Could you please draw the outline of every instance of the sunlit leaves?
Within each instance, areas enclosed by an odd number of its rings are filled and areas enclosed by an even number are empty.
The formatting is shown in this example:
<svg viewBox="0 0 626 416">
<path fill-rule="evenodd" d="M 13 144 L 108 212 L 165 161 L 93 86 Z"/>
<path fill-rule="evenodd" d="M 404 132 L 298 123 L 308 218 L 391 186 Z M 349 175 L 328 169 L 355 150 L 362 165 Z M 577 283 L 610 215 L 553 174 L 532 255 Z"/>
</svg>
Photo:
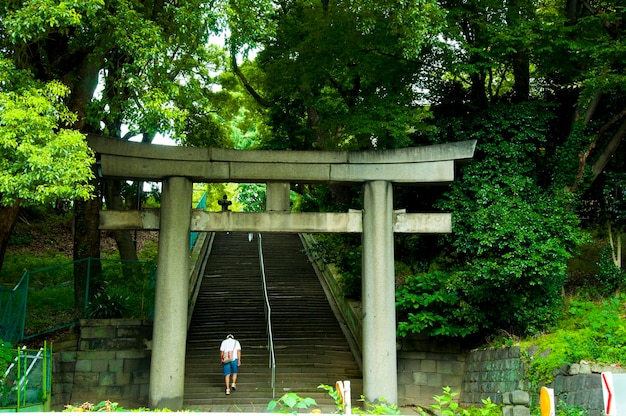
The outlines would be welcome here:
<svg viewBox="0 0 626 416">
<path fill-rule="evenodd" d="M 444 14 L 435 3 L 430 1 L 376 2 L 367 0 L 327 2 L 297 0 L 274 3 L 272 26 L 250 26 L 249 36 L 254 38 L 254 33 L 265 33 L 256 44 L 263 47 L 257 54 L 257 61 L 263 75 L 256 83 L 266 100 L 273 104 L 269 112 L 272 135 L 263 141 L 267 148 L 311 149 L 353 149 L 403 147 L 411 144 L 409 132 L 422 131 L 426 124 L 422 122 L 425 111 L 418 110 L 419 91 L 415 87 L 421 66 L 419 62 L 408 60 L 416 57 L 425 45 L 430 44 L 436 38 Z M 258 16 L 258 9 L 240 0 L 235 4 L 241 9 L 232 12 L 237 20 L 242 14 Z"/>
<path fill-rule="evenodd" d="M 47 33 L 57 30 L 66 35 L 71 28 L 75 28 L 85 23 L 86 19 L 92 18 L 104 5 L 104 0 L 70 0 L 66 1 L 44 0 L 30 0 L 22 3 L 21 7 L 11 11 L 3 18 L 3 23 L 13 42 L 22 41 L 31 41 L 36 40 Z"/>
<path fill-rule="evenodd" d="M 63 126 L 74 121 L 75 117 L 62 103 L 60 99 L 67 94 L 67 89 L 58 82 L 51 82 L 40 88 L 30 88 L 17 91 L 0 91 L 0 204 L 9 205 L 18 199 L 24 204 L 46 203 L 60 199 L 88 199 L 93 191 L 87 181 L 92 177 L 91 164 L 94 160 L 91 152 L 86 145 L 83 134 Z"/>
</svg>

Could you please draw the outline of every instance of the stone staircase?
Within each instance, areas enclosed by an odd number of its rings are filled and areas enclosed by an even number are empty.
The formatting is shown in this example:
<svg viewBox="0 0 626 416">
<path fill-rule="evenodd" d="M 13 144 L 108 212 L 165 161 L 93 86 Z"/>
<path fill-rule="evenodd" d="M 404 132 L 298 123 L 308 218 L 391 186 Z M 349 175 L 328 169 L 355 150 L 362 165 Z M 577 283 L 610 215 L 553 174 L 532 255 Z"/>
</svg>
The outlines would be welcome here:
<svg viewBox="0 0 626 416">
<path fill-rule="evenodd" d="M 324 390 L 318 388 L 319 384 L 334 385 L 337 380 L 351 380 L 352 400 L 354 404 L 362 393 L 362 375 L 339 323 L 331 308 L 316 274 L 304 252 L 299 236 L 292 234 L 266 234 L 262 236 L 264 259 L 270 304 L 276 361 L 274 390 L 272 389 L 262 283 L 258 252 L 258 234 L 250 242 L 246 233 L 218 233 L 215 238 L 194 310 L 188 335 L 186 362 L 184 406 L 191 410 L 222 412 L 263 412 L 272 398 L 278 398 L 287 392 L 293 392 L 302 397 L 314 397 L 323 413 L 336 412 L 334 402 Z M 226 397 L 219 359 L 219 344 L 228 333 L 233 333 L 242 344 L 242 359 L 236 391 Z"/>
</svg>

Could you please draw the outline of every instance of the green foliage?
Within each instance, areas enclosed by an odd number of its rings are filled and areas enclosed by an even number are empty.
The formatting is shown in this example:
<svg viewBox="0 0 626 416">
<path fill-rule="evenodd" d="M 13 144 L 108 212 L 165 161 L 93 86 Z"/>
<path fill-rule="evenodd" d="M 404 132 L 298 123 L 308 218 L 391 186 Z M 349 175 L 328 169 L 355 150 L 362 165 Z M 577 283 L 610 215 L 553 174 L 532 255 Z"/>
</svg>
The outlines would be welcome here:
<svg viewBox="0 0 626 416">
<path fill-rule="evenodd" d="M 606 205 L 606 215 L 611 222 L 618 224 L 626 224 L 626 172 L 617 173 L 615 172 L 607 172 L 603 192 L 604 202 Z"/>
<path fill-rule="evenodd" d="M 0 340 L 0 374 L 4 374 L 9 366 L 14 360 L 15 356 L 14 347 L 8 342 Z"/>
<path fill-rule="evenodd" d="M 170 412 L 172 411 L 166 408 L 160 409 L 136 408 L 138 409 L 126 409 L 117 403 L 109 400 L 103 400 L 97 404 L 93 404 L 89 402 L 86 402 L 80 405 L 66 405 L 63 412 Z"/>
<path fill-rule="evenodd" d="M 585 416 L 589 414 L 588 410 L 578 406 L 571 406 L 562 400 L 559 400 L 555 407 L 555 416 Z M 541 409 L 538 407 L 534 408 L 531 408 L 531 416 L 542 416 Z"/>
<path fill-rule="evenodd" d="M 414 86 L 421 67 L 419 60 L 411 60 L 432 41 L 443 19 L 443 13 L 436 1 L 380 2 L 363 0 L 330 8 L 323 2 L 293 1 L 286 7 L 269 7 L 263 2 L 248 3 L 243 1 L 229 12 L 233 55 L 238 47 L 246 48 L 252 43 L 261 46 L 256 61 L 263 74 L 255 84 L 269 103 L 269 125 L 273 131 L 262 138 L 263 147 L 273 149 L 350 149 L 402 147 L 410 144 L 409 131 L 426 131 L 429 112 L 418 105 L 419 93 Z M 266 16 L 268 20 L 258 20 L 258 16 Z"/>
<path fill-rule="evenodd" d="M 475 318 L 476 311 L 459 297 L 459 293 L 450 284 L 454 279 L 444 272 L 433 271 L 414 276 L 407 277 L 405 284 L 396 291 L 396 308 L 399 314 L 398 335 L 405 336 L 411 333 L 439 336 L 462 337 L 476 331 L 476 323 L 472 322 Z"/>
<path fill-rule="evenodd" d="M 89 319 L 118 319 L 123 317 L 126 311 L 123 304 L 129 300 L 129 297 L 124 298 L 117 296 L 112 296 L 103 292 L 99 292 L 91 299 L 88 306 L 87 315 Z"/>
<path fill-rule="evenodd" d="M 359 401 L 363 403 L 363 407 L 352 407 L 351 410 L 352 414 L 358 414 L 362 415 L 367 414 L 390 415 L 395 415 L 401 413 L 397 405 L 387 402 L 387 400 L 383 398 L 374 403 L 367 401 L 364 396 L 361 396 Z M 343 414 L 345 410 L 344 407 L 344 402 L 340 392 L 335 387 L 327 385 L 321 384 L 317 387 L 326 391 L 333 399 L 339 412 Z"/>
<path fill-rule="evenodd" d="M 89 1 L 71 1 L 58 3 L 51 1 L 47 1 L 39 2 L 37 5 L 27 2 L 26 7 L 20 8 L 9 14 L 3 22 L 11 36 L 13 42 L 26 41 L 34 41 L 43 37 L 55 28 L 61 28 L 61 33 L 67 34 L 71 27 L 76 27 L 83 23 L 85 19 L 93 18 L 98 11 L 104 6 L 104 0 L 91 0 Z"/>
<path fill-rule="evenodd" d="M 240 184 L 238 187 L 238 196 L 237 198 L 238 202 L 242 204 L 244 208 L 244 212 L 264 212 L 265 210 L 266 192 L 265 185 L 261 184 Z"/>
<path fill-rule="evenodd" d="M 458 393 L 452 391 L 450 387 L 443 387 L 443 395 L 438 395 L 433 397 L 436 403 L 430 406 L 430 412 L 420 407 L 416 410 L 423 416 L 426 416 L 430 414 L 435 414 L 445 416 L 497 416 L 502 414 L 502 409 L 488 398 L 482 400 L 484 407 L 479 407 L 461 408 L 454 398 Z"/>
<path fill-rule="evenodd" d="M 557 330 L 537 338 L 526 341 L 521 344 L 522 348 L 526 350 L 529 366 L 527 378 L 536 386 L 548 383 L 553 379 L 555 371 L 564 365 L 568 365 L 582 361 L 624 365 L 626 361 L 626 324 L 622 318 L 626 313 L 626 294 L 619 297 L 611 297 L 599 302 L 595 302 L 573 299 L 568 301 Z M 537 351 L 533 356 L 528 355 L 528 351 Z"/>
<path fill-rule="evenodd" d="M 9 405 L 13 401 L 15 396 L 14 392 L 15 386 L 15 371 L 11 372 L 5 377 L 5 374 L 10 365 L 16 362 L 17 352 L 10 343 L 0 340 L 0 406 L 4 407 Z"/>
<path fill-rule="evenodd" d="M 39 285 L 47 280 L 30 280 L 31 284 L 28 295 L 25 335 L 34 335 L 71 322 L 75 321 L 76 317 L 74 301 L 74 292 L 72 284 L 72 279 L 71 277 L 63 282 L 48 282 L 44 288 Z"/>
<path fill-rule="evenodd" d="M 333 386 L 325 385 L 326 384 L 321 384 L 317 386 L 319 387 L 318 388 L 325 390 L 333 400 L 335 404 L 340 411 L 343 409 L 343 398 L 338 390 Z"/>
<path fill-rule="evenodd" d="M 357 298 L 361 298 L 361 246 L 352 237 L 339 235 L 321 235 L 316 237 L 318 242 L 311 247 L 310 254 L 321 259 L 327 264 L 334 264 L 341 272 L 341 276 L 339 282 L 340 287 L 344 296 Z"/>
<path fill-rule="evenodd" d="M 221 205 L 217 202 L 225 196 L 232 203 L 229 207 L 230 211 L 239 212 L 244 211 L 245 208 L 240 201 L 239 194 L 239 188 L 244 185 L 232 183 L 209 183 L 207 184 L 194 184 L 194 194 L 201 196 L 202 192 L 206 194 L 206 210 L 212 212 L 218 212 L 222 210 Z M 194 197 L 194 201 L 199 200 L 199 198 Z"/>
<path fill-rule="evenodd" d="M 88 182 L 92 176 L 91 165 L 94 161 L 93 154 L 84 140 L 84 134 L 64 127 L 76 121 L 76 115 L 70 112 L 61 100 L 69 94 L 69 90 L 59 82 L 52 81 L 40 86 L 14 86 L 5 74 L 0 74 L 0 204 L 9 206 L 19 199 L 24 205 L 53 202 L 59 199 L 88 199 L 94 190 Z M 15 74 L 16 70 L 0 56 L 0 65 L 5 65 Z M 3 86 L 7 85 L 15 89 L 7 91 Z"/>
<path fill-rule="evenodd" d="M 58 253 L 50 251 L 44 255 L 28 253 L 29 252 L 11 253 L 7 254 L 2 270 L 2 277 L 1 284 L 6 286 L 15 285 L 27 270 L 37 270 L 60 265 L 71 261 L 68 255 L 62 253 Z M 58 285 L 61 281 L 61 279 L 54 278 Z M 42 279 L 42 285 L 45 285 L 45 279 Z M 70 271 L 67 275 L 71 275 Z"/>
<path fill-rule="evenodd" d="M 363 408 L 355 407 L 352 408 L 352 413 L 362 415 L 368 414 L 383 415 L 397 415 L 401 414 L 401 412 L 397 405 L 388 402 L 385 398 L 381 398 L 377 401 L 373 403 L 366 400 L 364 396 L 360 397 L 359 401 L 363 402 Z"/>
<path fill-rule="evenodd" d="M 600 259 L 597 264 L 598 270 L 596 278 L 601 285 L 598 289 L 602 295 L 607 296 L 613 293 L 620 288 L 626 286 L 626 270 L 622 269 L 615 264 L 613 257 L 613 247 L 608 243 L 602 251 Z"/>
<path fill-rule="evenodd" d="M 285 394 L 278 399 L 270 401 L 267 406 L 266 411 L 274 413 L 295 414 L 300 410 L 306 409 L 317 404 L 313 398 L 303 398 L 292 392 L 285 393 Z"/>
<path fill-rule="evenodd" d="M 108 400 L 104 400 L 95 405 L 91 403 L 86 402 L 78 406 L 70 405 L 66 405 L 63 412 L 123 412 L 128 411 L 116 402 L 112 402 Z"/>
<path fill-rule="evenodd" d="M 90 301 L 88 311 L 88 315 L 93 318 L 137 318 L 144 319 L 149 318 L 154 306 L 154 281 L 156 266 L 154 262 L 108 262 L 104 264 L 102 275 L 97 278 L 93 285 L 98 290 Z"/>
<path fill-rule="evenodd" d="M 510 108 L 493 108 L 481 117 L 468 121 L 466 128 L 470 138 L 478 139 L 476 156 L 463 171 L 462 177 L 451 185 L 451 190 L 437 206 L 453 213 L 454 223 L 450 243 L 456 252 L 447 268 L 456 271 L 448 286 L 459 293 L 460 299 L 478 312 L 472 324 L 479 331 L 493 332 L 499 329 L 521 334 L 534 333 L 555 323 L 562 289 L 567 277 L 567 260 L 573 256 L 578 245 L 585 241 L 585 235 L 578 229 L 578 219 L 568 208 L 572 202 L 571 195 L 543 184 L 541 151 L 546 139 L 546 120 L 541 113 L 541 106 L 519 105 L 513 113 Z"/>
</svg>

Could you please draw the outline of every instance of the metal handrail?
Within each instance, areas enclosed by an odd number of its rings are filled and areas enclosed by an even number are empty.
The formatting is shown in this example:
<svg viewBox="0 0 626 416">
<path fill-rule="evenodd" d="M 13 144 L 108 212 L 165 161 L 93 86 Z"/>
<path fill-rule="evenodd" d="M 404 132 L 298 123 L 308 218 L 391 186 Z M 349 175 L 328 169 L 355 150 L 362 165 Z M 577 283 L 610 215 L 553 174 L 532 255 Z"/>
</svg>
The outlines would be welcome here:
<svg viewBox="0 0 626 416">
<path fill-rule="evenodd" d="M 271 379 L 272 397 L 275 398 L 275 373 L 276 363 L 272 329 L 271 314 L 271 308 L 268 294 L 265 270 L 262 243 L 262 238 L 260 233 L 258 233 L 259 258 L 260 262 L 260 267 L 263 285 L 265 305 L 265 314 L 267 325 L 268 344 L 269 356 L 269 366 L 271 369 Z"/>
</svg>

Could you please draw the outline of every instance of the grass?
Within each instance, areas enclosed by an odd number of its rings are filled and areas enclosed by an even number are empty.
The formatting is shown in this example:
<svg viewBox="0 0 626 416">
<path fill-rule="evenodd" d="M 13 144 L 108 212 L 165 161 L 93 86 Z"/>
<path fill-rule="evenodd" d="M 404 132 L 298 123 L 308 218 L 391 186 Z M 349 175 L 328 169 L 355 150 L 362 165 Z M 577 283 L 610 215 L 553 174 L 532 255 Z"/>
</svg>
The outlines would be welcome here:
<svg viewBox="0 0 626 416">
<path fill-rule="evenodd" d="M 0 284 L 7 290 L 11 290 L 23 279 L 28 279 L 28 295 L 26 307 L 26 321 L 25 336 L 29 337 L 71 323 L 79 318 L 91 315 L 114 317 L 146 318 L 150 316 L 153 300 L 153 290 L 150 283 L 150 278 L 154 273 L 157 255 L 157 242 L 146 240 L 138 254 L 143 263 L 137 264 L 121 263 L 116 250 L 104 249 L 101 254 L 103 271 L 92 283 L 92 295 L 97 291 L 98 296 L 92 297 L 88 310 L 83 313 L 76 313 L 74 294 L 74 266 L 71 256 L 71 218 L 65 215 L 43 215 L 37 212 L 26 212 L 26 218 L 20 222 L 13 233 L 0 275 Z M 8 317 L 8 321 L 17 322 L 17 317 Z"/>
<path fill-rule="evenodd" d="M 532 357 L 527 355 L 529 366 L 529 380 L 536 385 L 549 383 L 553 378 L 555 370 L 565 365 L 569 365 L 583 361 L 622 367 L 626 365 L 626 294 L 618 295 L 595 301 L 575 298 L 568 298 L 558 326 L 552 332 L 521 341 L 520 345 L 524 351 L 530 351 L 536 348 L 537 354 Z M 545 351 L 550 351 L 550 355 L 540 354 Z"/>
</svg>

